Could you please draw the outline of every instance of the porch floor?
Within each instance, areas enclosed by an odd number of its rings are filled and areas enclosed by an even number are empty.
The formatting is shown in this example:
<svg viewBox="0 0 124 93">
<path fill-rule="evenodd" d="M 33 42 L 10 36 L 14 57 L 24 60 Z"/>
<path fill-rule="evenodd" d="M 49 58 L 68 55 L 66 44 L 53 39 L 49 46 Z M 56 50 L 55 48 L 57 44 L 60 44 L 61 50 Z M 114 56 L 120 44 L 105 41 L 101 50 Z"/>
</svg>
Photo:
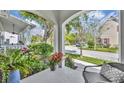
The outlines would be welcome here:
<svg viewBox="0 0 124 93">
<path fill-rule="evenodd" d="M 82 76 L 82 71 L 80 70 L 74 70 L 67 67 L 63 67 L 65 68 L 58 68 L 54 71 L 50 71 L 50 69 L 45 70 L 36 74 L 26 78 L 21 81 L 21 83 L 83 83 L 84 81 L 83 77 Z"/>
</svg>

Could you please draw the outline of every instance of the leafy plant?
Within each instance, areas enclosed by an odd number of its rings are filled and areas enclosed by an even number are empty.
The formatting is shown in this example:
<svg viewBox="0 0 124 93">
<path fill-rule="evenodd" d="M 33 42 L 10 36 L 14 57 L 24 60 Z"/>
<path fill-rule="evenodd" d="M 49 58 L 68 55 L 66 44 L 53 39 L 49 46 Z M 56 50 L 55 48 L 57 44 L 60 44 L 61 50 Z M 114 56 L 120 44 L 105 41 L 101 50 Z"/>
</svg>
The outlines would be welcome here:
<svg viewBox="0 0 124 93">
<path fill-rule="evenodd" d="M 65 60 L 65 66 L 69 67 L 73 69 L 76 69 L 77 68 L 74 63 L 71 57 L 68 56 Z"/>
<path fill-rule="evenodd" d="M 88 48 L 94 48 L 94 42 L 92 41 L 88 41 Z"/>
<path fill-rule="evenodd" d="M 36 55 L 41 55 L 43 59 L 44 58 L 47 58 L 49 55 L 50 57 L 50 55 L 53 51 L 53 47 L 51 45 L 44 43 L 39 43 L 37 44 L 33 44 L 29 46 L 31 52 L 32 52 Z"/>
<path fill-rule="evenodd" d="M 9 57 L 5 55 L 1 54 L 0 55 L 0 69 L 2 73 L 3 73 L 1 77 L 2 77 L 3 81 L 2 79 L 2 82 L 6 82 L 7 75 L 8 69 L 8 65 L 10 61 L 9 62 Z"/>
</svg>

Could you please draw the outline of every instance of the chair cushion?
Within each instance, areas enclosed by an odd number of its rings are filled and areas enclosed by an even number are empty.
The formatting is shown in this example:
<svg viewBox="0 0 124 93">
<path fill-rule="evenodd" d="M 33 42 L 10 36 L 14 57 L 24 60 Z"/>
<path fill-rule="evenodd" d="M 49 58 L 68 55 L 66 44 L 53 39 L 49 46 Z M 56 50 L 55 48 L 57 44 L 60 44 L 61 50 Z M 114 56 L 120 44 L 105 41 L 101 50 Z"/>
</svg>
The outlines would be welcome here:
<svg viewBox="0 0 124 93">
<path fill-rule="evenodd" d="M 108 64 L 104 64 L 101 69 L 101 70 L 100 74 L 104 76 L 106 78 L 112 82 L 119 83 L 124 81 L 124 72 Z"/>
<path fill-rule="evenodd" d="M 124 64 L 120 63 L 107 63 L 110 65 L 113 67 L 114 67 L 124 72 Z"/>
<path fill-rule="evenodd" d="M 110 82 L 98 73 L 94 72 L 86 72 L 88 71 L 84 72 L 86 79 L 87 77 L 88 83 L 105 83 Z"/>
</svg>

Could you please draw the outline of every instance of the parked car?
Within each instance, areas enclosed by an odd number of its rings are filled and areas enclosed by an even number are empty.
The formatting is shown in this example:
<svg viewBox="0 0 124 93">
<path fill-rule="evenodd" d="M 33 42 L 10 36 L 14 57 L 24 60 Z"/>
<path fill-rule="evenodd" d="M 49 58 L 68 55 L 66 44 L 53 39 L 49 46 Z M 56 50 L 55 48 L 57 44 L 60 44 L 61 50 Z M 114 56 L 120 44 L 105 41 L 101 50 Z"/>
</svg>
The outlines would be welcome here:
<svg viewBox="0 0 124 93">
<path fill-rule="evenodd" d="M 78 43 L 77 42 L 76 47 L 80 47 L 80 44 Z"/>
<path fill-rule="evenodd" d="M 85 48 L 89 47 L 88 46 L 86 43 L 82 43 L 82 47 Z M 76 47 L 80 47 L 80 43 L 78 43 L 77 42 Z"/>
</svg>

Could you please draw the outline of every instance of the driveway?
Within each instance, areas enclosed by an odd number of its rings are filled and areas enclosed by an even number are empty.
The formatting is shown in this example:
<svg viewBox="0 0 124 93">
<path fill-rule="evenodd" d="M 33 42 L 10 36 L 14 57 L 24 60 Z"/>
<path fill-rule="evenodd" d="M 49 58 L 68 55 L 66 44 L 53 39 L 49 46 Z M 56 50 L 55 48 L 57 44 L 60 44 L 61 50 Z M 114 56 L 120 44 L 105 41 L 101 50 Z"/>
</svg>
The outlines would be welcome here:
<svg viewBox="0 0 124 93">
<path fill-rule="evenodd" d="M 96 51 L 86 50 L 82 50 L 83 56 L 93 57 L 96 58 L 106 60 L 117 62 L 118 62 L 119 56 L 117 53 L 104 52 Z M 65 46 L 65 52 L 68 53 L 76 54 L 80 54 L 80 51 L 77 47 L 73 46 Z"/>
</svg>

